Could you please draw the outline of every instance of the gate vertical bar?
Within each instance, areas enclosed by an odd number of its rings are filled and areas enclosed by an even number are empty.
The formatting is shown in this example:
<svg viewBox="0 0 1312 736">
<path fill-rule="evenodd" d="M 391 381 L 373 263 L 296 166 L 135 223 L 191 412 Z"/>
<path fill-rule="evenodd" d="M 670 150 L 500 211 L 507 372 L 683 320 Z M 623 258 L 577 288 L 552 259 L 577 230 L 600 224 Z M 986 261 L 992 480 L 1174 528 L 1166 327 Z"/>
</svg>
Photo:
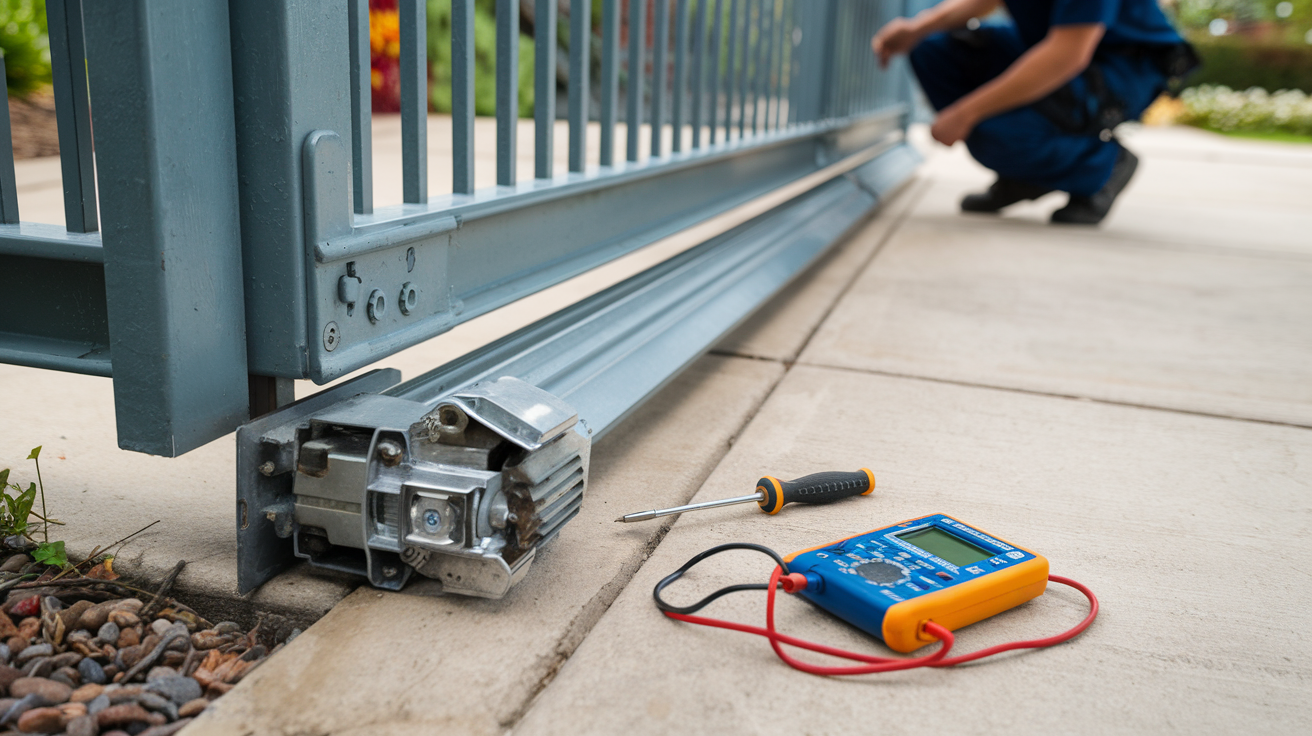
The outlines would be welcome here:
<svg viewBox="0 0 1312 736">
<path fill-rule="evenodd" d="M 626 159 L 631 162 L 638 160 L 639 152 L 643 94 L 646 4 L 646 0 L 630 0 L 629 7 L 628 44 L 628 68 L 626 118 L 626 130 L 627 136 Z"/>
<path fill-rule="evenodd" d="M 519 4 L 518 0 L 496 0 L 496 111 L 497 143 L 497 184 L 502 187 L 515 185 L 517 160 Z"/>
<path fill-rule="evenodd" d="M 709 108 L 707 112 L 708 120 L 708 136 L 710 145 L 715 145 L 717 138 L 717 131 L 719 124 L 720 97 L 722 82 L 722 63 L 721 54 L 723 30 L 723 0 L 715 0 L 715 12 L 713 22 L 713 30 L 710 37 L 708 53 L 708 91 L 710 98 Z"/>
<path fill-rule="evenodd" d="M 122 0 L 88 3 L 84 10 L 94 33 L 86 37 L 94 129 L 100 144 L 98 159 L 105 213 L 103 232 L 106 287 L 119 444 L 121 448 L 174 457 L 229 432 L 248 415 L 247 368 L 242 266 L 228 4 L 225 0 Z"/>
<path fill-rule="evenodd" d="M 740 141 L 745 134 L 748 74 L 752 50 L 752 28 L 754 0 L 742 0 L 743 9 L 742 18 L 741 45 L 742 56 L 737 75 L 738 105 L 738 137 Z"/>
<path fill-rule="evenodd" d="M 452 26 L 451 35 L 453 192 L 457 194 L 471 194 L 474 190 L 475 161 L 474 157 L 475 77 L 475 43 L 474 30 L 475 0 L 451 0 Z"/>
<path fill-rule="evenodd" d="M 686 89 L 686 61 L 688 54 L 688 0 L 676 0 L 675 21 L 675 44 L 673 80 L 671 124 L 672 136 L 672 152 L 677 153 L 683 150 L 683 132 Z"/>
<path fill-rule="evenodd" d="M 704 101 L 703 83 L 705 70 L 707 36 L 706 21 L 706 8 L 711 0 L 698 0 L 692 32 L 692 61 L 690 93 L 691 97 L 691 145 L 694 150 L 701 148 Z"/>
<path fill-rule="evenodd" d="M 88 85 L 82 0 L 48 0 L 46 7 L 52 75 L 60 153 L 66 227 L 71 232 L 84 233 L 98 231 L 98 221 L 95 174 L 90 112 L 88 105 Z"/>
<path fill-rule="evenodd" d="M 572 172 L 584 172 L 587 152 L 587 129 L 589 121 L 590 79 L 591 1 L 579 0 L 570 4 L 569 92 L 568 96 L 569 112 L 569 136 L 568 169 Z"/>
<path fill-rule="evenodd" d="M 796 61 L 796 47 L 793 42 L 794 35 L 797 29 L 793 0 L 782 0 L 781 19 L 783 27 L 781 34 L 780 59 L 778 73 L 778 99 L 776 107 L 774 126 L 776 130 L 789 127 L 792 110 L 790 92 L 791 75 Z M 789 116 L 782 115 L 782 109 L 787 104 L 789 108 Z"/>
<path fill-rule="evenodd" d="M 604 0 L 602 23 L 602 55 L 599 123 L 600 151 L 599 162 L 601 166 L 612 166 L 614 162 L 614 132 L 617 116 L 619 67 L 620 0 Z"/>
<path fill-rule="evenodd" d="M 751 129 L 754 135 L 759 133 L 760 107 L 762 96 L 764 80 L 763 74 L 764 68 L 763 55 L 768 44 L 767 0 L 758 0 L 757 41 L 755 49 L 753 76 Z"/>
<path fill-rule="evenodd" d="M 20 221 L 18 203 L 16 192 L 16 179 L 10 115 L 7 105 L 4 110 L 0 110 L 0 224 L 16 224 Z M 4 79 L 6 70 L 3 56 L 0 54 L 0 79 Z"/>
<path fill-rule="evenodd" d="M 653 158 L 662 156 L 666 84 L 667 80 L 666 67 L 668 62 L 669 30 L 669 13 L 668 0 L 654 0 L 654 19 L 655 23 L 653 45 L 653 58 L 650 153 Z"/>
<path fill-rule="evenodd" d="M 351 90 L 353 184 L 354 211 L 359 214 L 368 214 L 373 212 L 371 111 L 372 105 L 370 22 L 368 0 L 348 0 Z"/>
<path fill-rule="evenodd" d="M 730 140 L 732 131 L 733 83 L 735 72 L 737 46 L 739 7 L 744 0 L 730 0 L 730 6 L 727 30 L 727 67 L 724 79 L 725 96 L 724 105 L 724 137 L 726 143 Z"/>
<path fill-rule="evenodd" d="M 765 18 L 770 22 L 761 27 L 770 29 L 761 33 L 766 34 L 765 43 L 765 62 L 757 76 L 761 81 L 761 104 L 765 106 L 765 110 L 761 114 L 761 131 L 770 131 L 770 101 L 774 94 L 774 78 L 773 74 L 774 68 L 774 36 L 778 24 L 774 21 L 775 0 L 765 0 Z M 752 131 L 756 130 L 756 118 L 752 118 Z"/>
<path fill-rule="evenodd" d="M 556 113 L 556 84 L 557 0 L 536 0 L 534 20 L 534 47 L 535 53 L 534 76 L 535 85 L 534 100 L 535 132 L 535 177 L 541 179 L 551 179 L 554 160 L 554 129 Z"/>
<path fill-rule="evenodd" d="M 402 144 L 403 201 L 407 203 L 426 203 L 428 199 L 427 148 L 428 75 L 427 58 L 427 4 L 425 0 L 399 0 L 400 60 L 399 66 Z"/>
</svg>

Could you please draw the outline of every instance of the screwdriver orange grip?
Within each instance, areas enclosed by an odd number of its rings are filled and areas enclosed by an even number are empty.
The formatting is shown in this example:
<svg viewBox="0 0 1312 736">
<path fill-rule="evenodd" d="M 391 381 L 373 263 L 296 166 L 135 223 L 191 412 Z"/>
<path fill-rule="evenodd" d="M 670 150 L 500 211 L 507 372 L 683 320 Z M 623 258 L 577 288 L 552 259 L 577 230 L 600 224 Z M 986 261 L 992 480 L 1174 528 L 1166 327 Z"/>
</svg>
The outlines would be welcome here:
<svg viewBox="0 0 1312 736">
<path fill-rule="evenodd" d="M 793 502 L 815 504 L 822 504 L 860 495 L 869 495 L 875 489 L 875 478 L 871 470 L 863 468 L 853 472 L 829 471 L 812 474 L 790 481 L 784 481 L 771 476 L 762 477 L 758 482 L 757 490 L 765 495 L 757 502 L 762 510 L 771 515 L 778 513 L 785 504 Z"/>
</svg>

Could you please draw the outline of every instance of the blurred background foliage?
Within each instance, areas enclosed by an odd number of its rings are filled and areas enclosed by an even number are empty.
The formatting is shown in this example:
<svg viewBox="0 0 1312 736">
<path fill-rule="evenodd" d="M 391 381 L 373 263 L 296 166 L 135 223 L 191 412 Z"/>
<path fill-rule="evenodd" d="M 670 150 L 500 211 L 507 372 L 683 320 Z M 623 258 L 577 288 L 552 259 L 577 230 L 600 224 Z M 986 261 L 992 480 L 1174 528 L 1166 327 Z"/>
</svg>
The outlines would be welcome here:
<svg viewBox="0 0 1312 736">
<path fill-rule="evenodd" d="M 1260 87 L 1273 93 L 1279 90 L 1296 90 L 1312 94 L 1312 0 L 1162 0 L 1163 5 L 1186 36 L 1198 49 L 1205 66 L 1189 79 L 1189 86 L 1220 85 L 1239 90 Z"/>
<path fill-rule="evenodd" d="M 24 97 L 49 85 L 51 78 L 50 58 L 48 45 L 45 0 L 0 0 L 0 50 L 4 57 L 6 81 L 9 95 Z"/>
</svg>

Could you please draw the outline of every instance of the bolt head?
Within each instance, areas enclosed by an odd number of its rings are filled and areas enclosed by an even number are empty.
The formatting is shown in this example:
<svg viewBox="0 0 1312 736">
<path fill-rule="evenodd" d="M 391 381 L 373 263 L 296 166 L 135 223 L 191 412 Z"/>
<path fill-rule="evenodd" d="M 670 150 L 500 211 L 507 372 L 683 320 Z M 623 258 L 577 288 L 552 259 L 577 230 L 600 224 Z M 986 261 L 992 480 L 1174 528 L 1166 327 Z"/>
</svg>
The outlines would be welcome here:
<svg viewBox="0 0 1312 736">
<path fill-rule="evenodd" d="M 375 323 L 381 320 L 386 314 L 386 298 L 381 290 L 375 289 L 370 294 L 367 304 L 367 314 L 370 321 Z"/>
<path fill-rule="evenodd" d="M 341 332 L 338 324 L 334 321 L 330 321 L 325 326 L 322 338 L 324 348 L 328 353 L 333 351 L 341 344 Z"/>
<path fill-rule="evenodd" d="M 428 530 L 435 532 L 440 530 L 442 522 L 441 514 L 436 510 L 430 509 L 424 512 L 423 519 L 424 523 Z"/>
</svg>

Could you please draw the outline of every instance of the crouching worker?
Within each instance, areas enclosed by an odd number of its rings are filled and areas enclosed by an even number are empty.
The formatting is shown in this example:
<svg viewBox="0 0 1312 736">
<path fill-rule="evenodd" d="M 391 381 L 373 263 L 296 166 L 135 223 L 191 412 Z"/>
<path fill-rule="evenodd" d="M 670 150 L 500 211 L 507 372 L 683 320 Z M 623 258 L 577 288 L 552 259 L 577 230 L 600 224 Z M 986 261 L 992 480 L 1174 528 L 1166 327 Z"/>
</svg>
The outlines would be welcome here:
<svg viewBox="0 0 1312 736">
<path fill-rule="evenodd" d="M 987 192 L 968 195 L 960 204 L 965 211 L 994 213 L 1010 205 L 1055 191 L 1069 192 L 1069 203 L 1051 215 L 1056 223 L 1098 224 L 1135 172 L 1138 161 L 1111 133 L 1121 121 L 1137 119 L 1173 78 L 1181 77 L 1197 65 L 1196 57 L 1152 0 L 1004 0 L 1013 22 L 980 24 L 977 20 L 996 10 L 1001 0 L 947 0 L 911 18 L 898 18 L 883 26 L 871 42 L 882 66 L 894 55 L 908 53 L 914 73 L 938 114 L 930 130 L 934 139 L 947 146 L 963 139 L 973 157 L 999 175 Z"/>
</svg>

